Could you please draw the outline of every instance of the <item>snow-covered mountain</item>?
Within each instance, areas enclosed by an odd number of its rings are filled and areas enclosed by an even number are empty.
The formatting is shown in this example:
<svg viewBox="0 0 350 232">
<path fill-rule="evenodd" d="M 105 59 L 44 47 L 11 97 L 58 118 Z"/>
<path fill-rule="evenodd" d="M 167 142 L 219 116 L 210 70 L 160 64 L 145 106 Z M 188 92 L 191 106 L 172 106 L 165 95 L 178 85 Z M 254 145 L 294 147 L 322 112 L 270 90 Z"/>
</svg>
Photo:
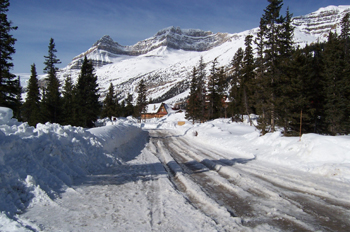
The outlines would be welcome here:
<svg viewBox="0 0 350 232">
<path fill-rule="evenodd" d="M 148 96 L 155 101 L 172 103 L 181 98 L 185 98 L 188 94 L 190 75 L 193 66 L 197 65 L 201 55 L 207 64 L 217 58 L 219 65 L 228 67 L 235 53 L 239 47 L 244 47 L 244 38 L 250 34 L 255 36 L 259 28 L 256 28 L 235 34 L 223 33 L 215 33 L 194 29 L 181 29 L 177 27 L 169 27 L 158 32 L 152 37 L 139 42 L 131 46 L 123 46 L 114 41 L 110 36 L 106 35 L 100 39 L 87 51 L 73 58 L 72 62 L 60 72 L 60 80 L 64 80 L 65 76 L 71 75 L 73 80 L 77 78 L 80 66 L 85 55 L 94 62 L 99 84 L 103 97 L 111 82 L 115 86 L 121 99 L 125 97 L 130 93 L 136 97 L 136 89 L 140 80 L 145 79 L 148 89 Z M 303 46 L 318 41 L 325 41 L 330 30 L 340 32 L 340 23 L 345 14 L 350 12 L 350 5 L 346 6 L 329 6 L 309 14 L 292 18 L 295 27 L 294 38 L 296 45 Z M 208 70 L 210 65 L 207 65 Z"/>
</svg>

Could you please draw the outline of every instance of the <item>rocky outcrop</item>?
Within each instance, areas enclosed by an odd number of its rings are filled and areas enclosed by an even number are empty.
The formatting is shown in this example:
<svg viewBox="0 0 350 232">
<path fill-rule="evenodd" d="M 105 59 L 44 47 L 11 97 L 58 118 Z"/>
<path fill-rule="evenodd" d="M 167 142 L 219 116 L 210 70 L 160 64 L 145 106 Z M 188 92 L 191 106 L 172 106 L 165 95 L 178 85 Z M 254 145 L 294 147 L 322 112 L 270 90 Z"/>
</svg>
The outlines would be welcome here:
<svg viewBox="0 0 350 232">
<path fill-rule="evenodd" d="M 106 35 L 93 44 L 92 48 L 74 58 L 70 65 L 72 70 L 80 68 L 84 56 L 87 56 L 98 67 L 102 65 L 111 63 L 109 59 L 119 55 L 123 55 L 136 56 L 144 54 L 163 46 L 168 48 L 185 50 L 186 51 L 206 51 L 212 48 L 220 45 L 230 39 L 230 35 L 227 33 L 217 33 L 215 34 L 209 31 L 206 31 L 191 29 L 182 30 L 178 27 L 169 27 L 158 32 L 151 38 L 141 41 L 131 46 L 123 46 L 116 42 L 108 35 Z"/>
<path fill-rule="evenodd" d="M 315 12 L 303 16 L 293 17 L 293 25 L 301 31 L 306 34 L 318 35 L 321 38 L 327 36 L 331 30 L 335 31 L 340 29 L 339 25 L 342 19 L 346 13 L 350 13 L 350 6 L 327 6 L 329 7 L 321 8 Z"/>
</svg>

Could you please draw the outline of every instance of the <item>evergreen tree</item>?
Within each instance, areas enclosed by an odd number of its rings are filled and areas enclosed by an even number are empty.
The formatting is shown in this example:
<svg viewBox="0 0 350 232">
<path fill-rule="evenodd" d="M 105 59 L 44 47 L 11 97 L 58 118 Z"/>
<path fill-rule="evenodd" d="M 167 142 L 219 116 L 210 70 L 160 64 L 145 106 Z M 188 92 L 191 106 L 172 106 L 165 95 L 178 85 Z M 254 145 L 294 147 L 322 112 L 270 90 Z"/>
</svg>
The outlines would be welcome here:
<svg viewBox="0 0 350 232">
<path fill-rule="evenodd" d="M 236 117 L 239 115 L 243 115 L 242 96 L 241 91 L 241 87 L 243 71 L 243 64 L 244 52 L 242 48 L 240 47 L 236 52 L 231 62 L 231 65 L 233 70 L 232 74 L 230 95 L 233 100 L 231 103 L 232 113 L 232 117 Z"/>
<path fill-rule="evenodd" d="M 266 26 L 264 21 L 263 18 L 260 19 L 260 23 L 258 31 L 256 38 L 254 42 L 256 45 L 256 53 L 257 57 L 255 61 L 256 71 L 257 76 L 256 74 L 257 79 L 261 79 L 263 76 L 265 70 L 264 65 L 264 38 L 266 27 Z"/>
<path fill-rule="evenodd" d="M 62 113 L 63 117 L 62 122 L 63 125 L 75 125 L 77 124 L 76 119 L 76 113 L 75 108 L 76 110 L 77 105 L 75 101 L 75 87 L 72 80 L 71 76 L 67 76 L 64 83 L 63 89 L 62 108 Z"/>
<path fill-rule="evenodd" d="M 288 107 L 290 114 L 287 134 L 295 135 L 301 133 L 326 133 L 326 128 L 324 124 L 324 108 L 323 108 L 325 96 L 326 95 L 324 91 L 323 65 L 322 46 L 319 44 L 315 44 L 311 46 L 307 46 L 303 49 L 297 49 L 294 53 L 290 68 L 292 72 L 289 74 L 293 76 L 290 86 L 291 91 L 287 93 L 290 100 Z M 302 125 L 302 131 L 299 130 Z M 302 123 L 300 126 L 300 118 Z"/>
<path fill-rule="evenodd" d="M 218 109 L 219 111 L 217 117 L 227 117 L 226 109 L 227 105 L 224 104 L 227 104 L 222 101 L 225 100 L 227 96 L 227 89 L 228 85 L 226 73 L 224 67 L 221 67 L 217 75 L 218 75 L 217 92 L 220 97 L 219 96 L 218 103 Z"/>
<path fill-rule="evenodd" d="M 212 61 L 212 66 L 210 70 L 210 74 L 208 82 L 208 119 L 212 119 L 217 118 L 221 107 L 221 101 L 218 91 L 219 77 L 218 73 L 219 69 L 218 70 L 217 65 L 218 63 L 216 58 Z"/>
<path fill-rule="evenodd" d="M 116 97 L 114 93 L 114 88 L 112 83 L 111 82 L 107 94 L 103 102 L 102 110 L 101 115 L 102 118 L 108 117 L 110 118 L 113 116 L 120 116 L 116 114 Z"/>
<path fill-rule="evenodd" d="M 256 54 L 257 56 L 255 61 L 256 73 L 256 77 L 254 81 L 254 86 L 253 103 L 256 113 L 260 115 L 258 121 L 258 127 L 263 134 L 267 132 L 269 123 L 268 120 L 268 103 L 267 99 L 269 98 L 269 92 L 266 88 L 265 83 L 265 57 L 264 53 L 265 47 L 264 45 L 265 41 L 265 31 L 267 30 L 267 26 L 263 18 L 261 18 L 257 36 L 255 40 L 256 48 Z"/>
<path fill-rule="evenodd" d="M 292 25 L 292 13 L 291 15 L 287 7 L 287 12 L 282 25 L 281 26 L 281 30 L 279 38 L 279 43 L 278 47 L 279 51 L 278 61 L 276 63 L 277 68 L 279 75 L 273 87 L 273 92 L 275 96 L 274 107 L 275 105 L 275 114 L 277 119 L 276 124 L 277 125 L 284 128 L 284 133 L 285 135 L 291 131 L 290 125 L 292 114 L 293 114 L 295 100 L 292 96 L 293 95 L 299 96 L 306 95 L 302 92 L 298 92 L 302 89 L 298 88 L 293 88 L 293 83 L 297 83 L 299 80 L 292 80 L 299 75 L 292 74 L 291 68 L 292 64 L 294 49 L 294 44 L 293 40 L 294 34 L 294 28 Z M 299 67 L 302 69 L 303 65 Z M 300 109 L 296 111 L 302 111 Z M 292 91 L 297 91 L 296 93 Z"/>
<path fill-rule="evenodd" d="M 350 110 L 349 106 L 350 102 L 350 84 L 349 77 L 350 73 L 349 66 L 349 61 L 346 50 L 344 48 L 345 39 L 342 39 L 334 33 L 330 33 L 328 40 L 325 46 L 324 56 L 325 62 L 325 85 L 326 93 L 325 110 L 329 133 L 334 134 L 348 134 L 350 131 L 350 120 L 349 116 Z"/>
<path fill-rule="evenodd" d="M 255 75 L 255 64 L 253 51 L 252 44 L 252 40 L 253 36 L 252 35 L 248 35 L 245 39 L 245 48 L 243 61 L 242 76 L 241 82 L 240 84 L 242 91 L 242 93 L 241 91 L 243 103 L 244 113 L 248 116 L 250 124 L 252 126 L 252 122 L 250 116 L 252 112 L 252 99 L 251 101 L 252 95 L 252 88 L 253 82 Z"/>
<path fill-rule="evenodd" d="M 310 118 L 309 127 L 302 127 L 306 128 L 306 132 L 319 133 L 327 133 L 327 127 L 325 121 L 325 112 L 324 108 L 325 102 L 325 98 L 326 94 L 324 84 L 325 86 L 324 68 L 325 70 L 323 50 L 324 44 L 317 43 L 311 47 L 306 48 L 309 55 L 311 61 L 306 63 L 309 67 L 310 73 L 309 77 L 310 83 L 308 86 L 310 99 L 309 98 L 310 108 L 309 110 L 310 114 Z"/>
<path fill-rule="evenodd" d="M 9 108 L 16 109 L 18 106 L 18 98 L 17 100 L 19 82 L 15 75 L 10 72 L 10 71 L 13 66 L 12 59 L 11 55 L 15 53 L 14 45 L 17 40 L 9 33 L 13 30 L 16 30 L 18 27 L 12 26 L 12 22 L 7 20 L 7 15 L 9 4 L 10 6 L 9 0 L 2 0 L 0 3 L 0 106 L 11 107 Z"/>
<path fill-rule="evenodd" d="M 59 59 L 57 59 L 55 45 L 53 38 L 51 38 L 49 43 L 48 50 L 48 56 L 44 56 L 45 60 L 44 65 L 45 63 L 44 73 L 48 74 L 47 79 L 46 77 L 47 85 L 42 103 L 43 104 L 42 109 L 42 113 L 44 117 L 44 120 L 53 123 L 59 123 L 61 118 L 60 119 L 62 110 L 61 105 L 61 95 L 59 90 L 60 84 L 55 72 L 59 71 L 56 65 L 61 63 Z"/>
<path fill-rule="evenodd" d="M 201 106 L 199 100 L 200 96 L 200 92 L 198 88 L 198 80 L 197 71 L 195 67 L 193 67 L 192 74 L 191 82 L 190 87 L 190 92 L 187 105 L 186 108 L 186 119 L 192 120 L 193 125 L 196 121 L 199 121 L 202 117 L 200 116 L 201 112 Z"/>
<path fill-rule="evenodd" d="M 284 18 L 279 14 L 282 7 L 282 0 L 268 0 L 269 4 L 264 11 L 264 15 L 262 17 L 264 24 L 265 22 L 264 33 L 264 39 L 265 37 L 264 46 L 264 64 L 265 72 L 263 76 L 263 88 L 268 92 L 266 96 L 268 110 L 270 115 L 270 128 L 272 132 L 275 130 L 276 109 L 275 108 L 276 95 L 274 87 L 278 85 L 278 79 L 281 73 L 278 68 L 279 54 L 281 47 L 281 32 L 283 32 L 282 26 Z"/>
<path fill-rule="evenodd" d="M 136 112 L 136 117 L 140 117 L 140 120 L 142 120 L 141 115 L 147 111 L 147 106 L 148 102 L 147 101 L 147 91 L 145 83 L 143 79 L 142 78 L 138 86 L 138 90 L 137 92 L 138 94 L 136 106 L 137 111 Z"/>
<path fill-rule="evenodd" d="M 97 119 L 100 112 L 101 107 L 99 101 L 99 96 L 98 92 L 99 90 L 97 82 L 97 76 L 95 75 L 93 66 L 91 60 L 90 62 L 85 55 L 82 65 L 76 88 L 77 115 L 78 125 L 84 127 L 88 127 L 90 128 L 94 126 L 94 123 Z"/>
<path fill-rule="evenodd" d="M 126 104 L 124 114 L 125 117 L 130 116 L 134 114 L 134 107 L 132 103 L 133 102 L 133 98 L 132 94 L 129 93 L 127 98 L 126 99 Z"/>
<path fill-rule="evenodd" d="M 25 101 L 23 105 L 23 119 L 28 122 L 29 126 L 36 126 L 37 123 L 42 122 L 40 106 L 40 97 L 41 99 L 39 88 L 37 76 L 36 68 L 35 64 L 31 64 L 31 75 L 28 83 L 27 90 L 27 95 Z"/>
<path fill-rule="evenodd" d="M 199 63 L 197 69 L 197 79 L 198 99 L 198 103 L 200 107 L 200 116 L 199 120 L 202 122 L 204 122 L 205 121 L 207 117 L 206 98 L 206 91 L 205 86 L 206 76 L 206 72 L 205 67 L 206 69 L 206 65 L 204 62 L 203 57 L 200 57 Z"/>
</svg>

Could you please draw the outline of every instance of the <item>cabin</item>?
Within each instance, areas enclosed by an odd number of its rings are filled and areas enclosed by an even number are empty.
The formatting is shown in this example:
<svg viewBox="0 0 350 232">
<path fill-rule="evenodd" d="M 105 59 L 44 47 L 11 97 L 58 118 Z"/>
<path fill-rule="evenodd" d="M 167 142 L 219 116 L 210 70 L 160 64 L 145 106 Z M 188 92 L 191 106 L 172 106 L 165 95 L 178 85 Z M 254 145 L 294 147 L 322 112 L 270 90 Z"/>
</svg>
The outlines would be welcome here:
<svg viewBox="0 0 350 232">
<path fill-rule="evenodd" d="M 158 103 L 154 104 L 148 104 L 147 107 L 146 112 L 142 113 L 141 116 L 142 120 L 143 119 L 160 118 L 168 114 L 168 106 L 164 103 Z"/>
</svg>

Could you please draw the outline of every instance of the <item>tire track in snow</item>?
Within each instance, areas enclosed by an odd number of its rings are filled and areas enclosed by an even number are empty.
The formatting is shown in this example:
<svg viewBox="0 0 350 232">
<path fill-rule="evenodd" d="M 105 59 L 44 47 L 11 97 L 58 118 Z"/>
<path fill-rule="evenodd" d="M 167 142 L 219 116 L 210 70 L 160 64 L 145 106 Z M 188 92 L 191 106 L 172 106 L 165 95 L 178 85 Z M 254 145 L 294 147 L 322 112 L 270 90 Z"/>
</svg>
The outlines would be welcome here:
<svg viewBox="0 0 350 232">
<path fill-rule="evenodd" d="M 161 137 L 152 137 L 150 142 L 154 148 L 152 152 L 161 162 L 169 174 L 171 182 L 173 183 L 176 189 L 184 194 L 184 195 L 193 206 L 201 211 L 206 215 L 213 219 L 216 223 L 223 227 L 227 231 L 237 231 L 237 227 L 241 227 L 240 225 L 241 223 L 240 218 L 236 217 L 224 207 L 223 207 L 210 197 L 203 190 L 201 186 L 199 186 L 188 177 L 187 172 L 182 168 L 185 168 L 176 161 L 172 156 L 167 148 L 163 142 Z M 221 194 L 224 192 L 219 190 L 217 193 Z"/>
<path fill-rule="evenodd" d="M 162 202 L 162 194 L 161 196 L 162 191 L 160 191 L 160 183 L 159 178 L 156 178 L 152 180 L 154 181 L 148 181 L 143 184 L 145 189 L 143 190 L 146 194 L 149 204 L 150 204 L 149 208 L 150 224 L 153 229 L 156 225 L 160 225 L 164 217 L 164 212 Z M 160 174 L 164 172 L 164 170 L 160 170 L 160 167 L 153 165 L 147 167 L 147 173 L 151 173 L 149 174 L 155 176 Z M 145 160 L 145 153 L 141 153 L 141 160 Z M 151 150 L 150 147 L 148 150 Z M 148 152 L 146 149 L 146 151 L 143 152 Z"/>
<path fill-rule="evenodd" d="M 296 176 L 292 174 L 287 175 L 286 170 L 280 168 L 279 172 L 284 174 L 276 176 L 276 173 L 272 172 L 265 167 L 254 165 L 237 165 L 233 168 L 235 162 L 225 159 L 225 157 L 213 150 L 205 151 L 201 148 L 197 147 L 195 149 L 202 153 L 201 155 L 215 160 L 207 166 L 221 166 L 216 168 L 217 170 L 221 170 L 221 167 L 231 169 L 235 169 L 244 176 L 248 176 L 250 180 L 254 180 L 257 184 L 263 182 L 263 186 L 271 192 L 278 193 L 278 197 L 282 200 L 286 201 L 296 210 L 284 210 L 282 217 L 291 219 L 307 227 L 306 224 L 312 225 L 316 229 L 334 231 L 342 231 L 347 228 L 350 228 L 350 223 L 348 219 L 350 216 L 350 202 L 347 195 L 339 196 L 341 194 L 331 194 L 328 192 L 333 190 L 328 187 L 326 188 L 315 184 L 311 181 L 306 179 L 301 176 Z M 176 142 L 180 141 L 188 145 L 188 142 L 180 139 Z M 219 156 L 221 159 L 215 161 Z M 301 216 L 300 210 L 304 214 Z M 309 222 L 307 224 L 303 222 L 305 221 Z"/>
<path fill-rule="evenodd" d="M 313 230 L 309 226 L 293 217 L 275 212 L 267 216 L 263 215 L 253 206 L 261 204 L 261 198 L 265 201 L 269 201 L 269 198 L 273 198 L 274 201 L 284 201 L 279 195 L 263 187 L 259 183 L 254 181 L 249 178 L 242 177 L 241 174 L 236 171 L 225 166 L 220 165 L 208 159 L 213 157 L 202 157 L 203 155 L 209 153 L 201 148 L 188 145 L 182 146 L 180 144 L 174 145 L 182 139 L 172 139 L 172 141 L 168 143 L 170 148 L 174 149 L 174 153 L 183 157 L 188 156 L 186 165 L 188 164 L 188 160 L 193 160 L 190 162 L 196 162 L 197 166 L 201 165 L 206 167 L 210 171 L 204 173 L 217 173 L 220 177 L 211 175 L 213 180 L 204 179 L 200 176 L 194 175 L 190 175 L 199 183 L 203 186 L 212 198 L 213 198 L 224 207 L 225 207 L 230 211 L 232 210 L 241 218 L 244 225 L 254 227 L 266 223 L 275 227 L 285 230 L 292 228 L 299 228 L 299 230 Z M 250 182 L 250 188 L 243 188 L 239 185 L 237 185 L 237 177 L 242 182 Z M 184 147 L 187 149 L 177 149 L 176 151 L 175 147 Z M 226 192 L 225 196 L 216 192 Z M 266 206 L 265 212 L 269 210 L 269 206 Z M 283 202 L 288 206 L 289 202 Z M 207 185 L 212 182 L 211 186 Z M 236 178 L 232 180 L 232 176 Z"/>
<path fill-rule="evenodd" d="M 321 230 L 332 231 L 341 231 L 350 227 L 348 219 L 350 215 L 349 200 L 345 197 L 337 198 L 337 193 L 329 194 L 333 190 L 326 186 L 320 186 L 314 183 L 312 179 L 308 178 L 304 178 L 303 174 L 295 174 L 295 172 L 287 172 L 282 168 L 276 168 L 267 167 L 255 162 L 249 163 L 249 160 L 239 159 L 228 159 L 224 154 L 212 149 L 196 144 L 168 132 L 160 131 L 155 132 L 158 139 L 162 139 L 164 145 L 173 158 L 187 175 L 190 178 L 201 187 L 202 191 L 217 202 L 220 206 L 226 207 L 229 212 L 233 207 L 233 212 L 238 216 L 242 218 L 242 222 L 251 227 L 259 226 L 265 223 L 286 231 L 293 231 L 297 229 L 303 231 Z M 225 195 L 217 194 L 208 187 L 209 182 L 216 183 L 216 188 L 226 192 L 230 199 L 231 205 L 224 202 Z M 223 180 L 212 174 L 216 172 Z"/>
</svg>

